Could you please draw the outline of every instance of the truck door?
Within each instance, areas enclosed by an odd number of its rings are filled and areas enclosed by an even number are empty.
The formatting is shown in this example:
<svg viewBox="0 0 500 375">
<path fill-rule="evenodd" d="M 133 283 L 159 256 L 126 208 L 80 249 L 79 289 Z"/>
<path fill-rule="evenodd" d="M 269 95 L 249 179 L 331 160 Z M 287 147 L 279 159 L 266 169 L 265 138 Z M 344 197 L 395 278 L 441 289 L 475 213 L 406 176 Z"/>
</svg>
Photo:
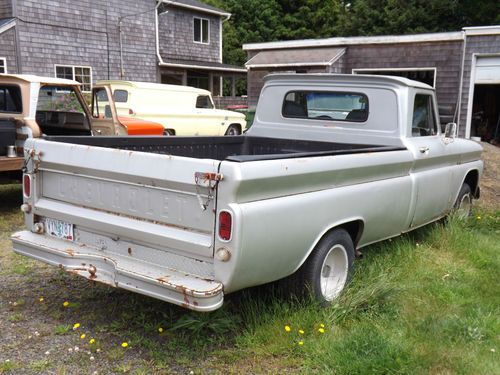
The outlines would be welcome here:
<svg viewBox="0 0 500 375">
<path fill-rule="evenodd" d="M 117 120 L 117 115 L 112 96 L 111 91 L 109 87 L 101 86 L 103 87 L 94 87 L 92 94 L 92 103 L 91 107 L 92 115 L 92 129 L 93 135 L 113 135 L 126 134 L 125 130 L 120 125 Z"/>
<path fill-rule="evenodd" d="M 414 95 L 411 134 L 408 134 L 407 143 L 415 158 L 411 174 L 414 179 L 414 212 L 410 227 L 417 227 L 443 215 L 450 205 L 453 167 L 457 162 L 449 151 L 448 146 L 439 133 L 436 112 L 436 107 L 431 94 L 418 92 Z"/>
</svg>

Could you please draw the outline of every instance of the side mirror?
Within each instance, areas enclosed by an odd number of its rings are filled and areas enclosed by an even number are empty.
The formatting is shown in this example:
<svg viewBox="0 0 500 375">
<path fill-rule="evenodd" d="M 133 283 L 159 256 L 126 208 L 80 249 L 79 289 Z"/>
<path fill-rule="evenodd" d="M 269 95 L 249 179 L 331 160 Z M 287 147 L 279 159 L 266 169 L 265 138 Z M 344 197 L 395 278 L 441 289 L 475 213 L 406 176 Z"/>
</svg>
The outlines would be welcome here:
<svg viewBox="0 0 500 375">
<path fill-rule="evenodd" d="M 456 137 L 457 129 L 457 124 L 455 123 L 448 123 L 445 128 L 444 135 L 445 139 L 446 138 L 454 139 Z"/>
</svg>

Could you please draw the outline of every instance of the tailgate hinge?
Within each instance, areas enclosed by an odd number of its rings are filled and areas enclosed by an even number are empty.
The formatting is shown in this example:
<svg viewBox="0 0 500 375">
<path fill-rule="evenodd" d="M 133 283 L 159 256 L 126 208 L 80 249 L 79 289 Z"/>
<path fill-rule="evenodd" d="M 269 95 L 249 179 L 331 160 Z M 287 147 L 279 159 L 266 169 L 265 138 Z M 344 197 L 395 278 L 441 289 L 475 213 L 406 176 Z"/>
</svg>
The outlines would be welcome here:
<svg viewBox="0 0 500 375">
<path fill-rule="evenodd" d="M 203 211 L 206 210 L 211 201 L 214 197 L 214 192 L 219 182 L 223 179 L 223 175 L 218 173 L 204 172 L 195 172 L 196 193 L 200 206 Z M 207 191 L 204 195 L 206 196 L 206 201 L 202 196 L 202 192 L 201 188 L 207 189 Z"/>
</svg>

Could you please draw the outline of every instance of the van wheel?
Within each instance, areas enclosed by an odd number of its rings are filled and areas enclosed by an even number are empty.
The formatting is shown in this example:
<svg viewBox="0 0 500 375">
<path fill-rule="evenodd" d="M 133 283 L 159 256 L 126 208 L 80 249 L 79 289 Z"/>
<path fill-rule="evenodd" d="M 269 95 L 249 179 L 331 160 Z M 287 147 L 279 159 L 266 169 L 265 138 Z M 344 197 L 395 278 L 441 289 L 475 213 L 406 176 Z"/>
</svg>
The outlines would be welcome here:
<svg viewBox="0 0 500 375">
<path fill-rule="evenodd" d="M 302 287 L 309 291 L 316 300 L 323 304 L 327 304 L 339 296 L 347 284 L 352 274 L 354 266 L 354 245 L 350 236 L 346 230 L 340 228 L 334 230 L 324 237 L 317 245 L 309 257 L 299 271 Z"/>
<path fill-rule="evenodd" d="M 458 218 L 462 220 L 467 218 L 467 217 L 471 216 L 472 212 L 472 194 L 470 186 L 466 183 L 463 183 L 454 206 L 454 211 Z"/>
<path fill-rule="evenodd" d="M 241 132 L 239 126 L 234 124 L 229 126 L 225 134 L 225 135 L 232 136 L 236 136 L 241 134 Z"/>
<path fill-rule="evenodd" d="M 175 134 L 175 132 L 173 130 L 169 129 L 165 129 L 163 133 L 165 137 L 166 136 L 174 136 Z"/>
</svg>

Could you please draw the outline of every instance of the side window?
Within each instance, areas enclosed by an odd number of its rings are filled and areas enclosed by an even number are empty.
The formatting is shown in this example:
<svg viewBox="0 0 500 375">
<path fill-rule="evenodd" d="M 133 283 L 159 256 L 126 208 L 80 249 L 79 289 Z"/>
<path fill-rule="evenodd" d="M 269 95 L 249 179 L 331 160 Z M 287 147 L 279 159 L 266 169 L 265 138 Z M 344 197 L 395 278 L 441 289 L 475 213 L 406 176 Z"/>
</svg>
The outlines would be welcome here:
<svg viewBox="0 0 500 375">
<path fill-rule="evenodd" d="M 368 119 L 369 109 L 368 97 L 362 93 L 339 92 L 313 91 L 293 91 L 286 94 L 282 108 L 283 117 L 312 119 L 319 120 L 330 120 L 352 122 L 364 122 Z"/>
<path fill-rule="evenodd" d="M 118 103 L 126 103 L 128 100 L 128 91 L 126 90 L 116 89 L 115 91 L 114 89 L 113 95 L 114 101 Z"/>
<path fill-rule="evenodd" d="M 92 107 L 93 111 L 92 116 L 96 118 L 112 119 L 112 114 L 107 93 L 105 88 L 101 88 L 93 90 L 93 102 Z"/>
<path fill-rule="evenodd" d="M 416 94 L 415 97 L 413 114 L 412 123 L 412 136 L 416 137 L 421 136 L 429 136 L 437 134 L 437 125 L 434 113 L 433 107 L 432 96 L 424 94 Z"/>
<path fill-rule="evenodd" d="M 197 98 L 196 104 L 196 108 L 212 109 L 213 107 L 212 103 L 209 96 L 205 95 L 199 95 Z"/>
</svg>

